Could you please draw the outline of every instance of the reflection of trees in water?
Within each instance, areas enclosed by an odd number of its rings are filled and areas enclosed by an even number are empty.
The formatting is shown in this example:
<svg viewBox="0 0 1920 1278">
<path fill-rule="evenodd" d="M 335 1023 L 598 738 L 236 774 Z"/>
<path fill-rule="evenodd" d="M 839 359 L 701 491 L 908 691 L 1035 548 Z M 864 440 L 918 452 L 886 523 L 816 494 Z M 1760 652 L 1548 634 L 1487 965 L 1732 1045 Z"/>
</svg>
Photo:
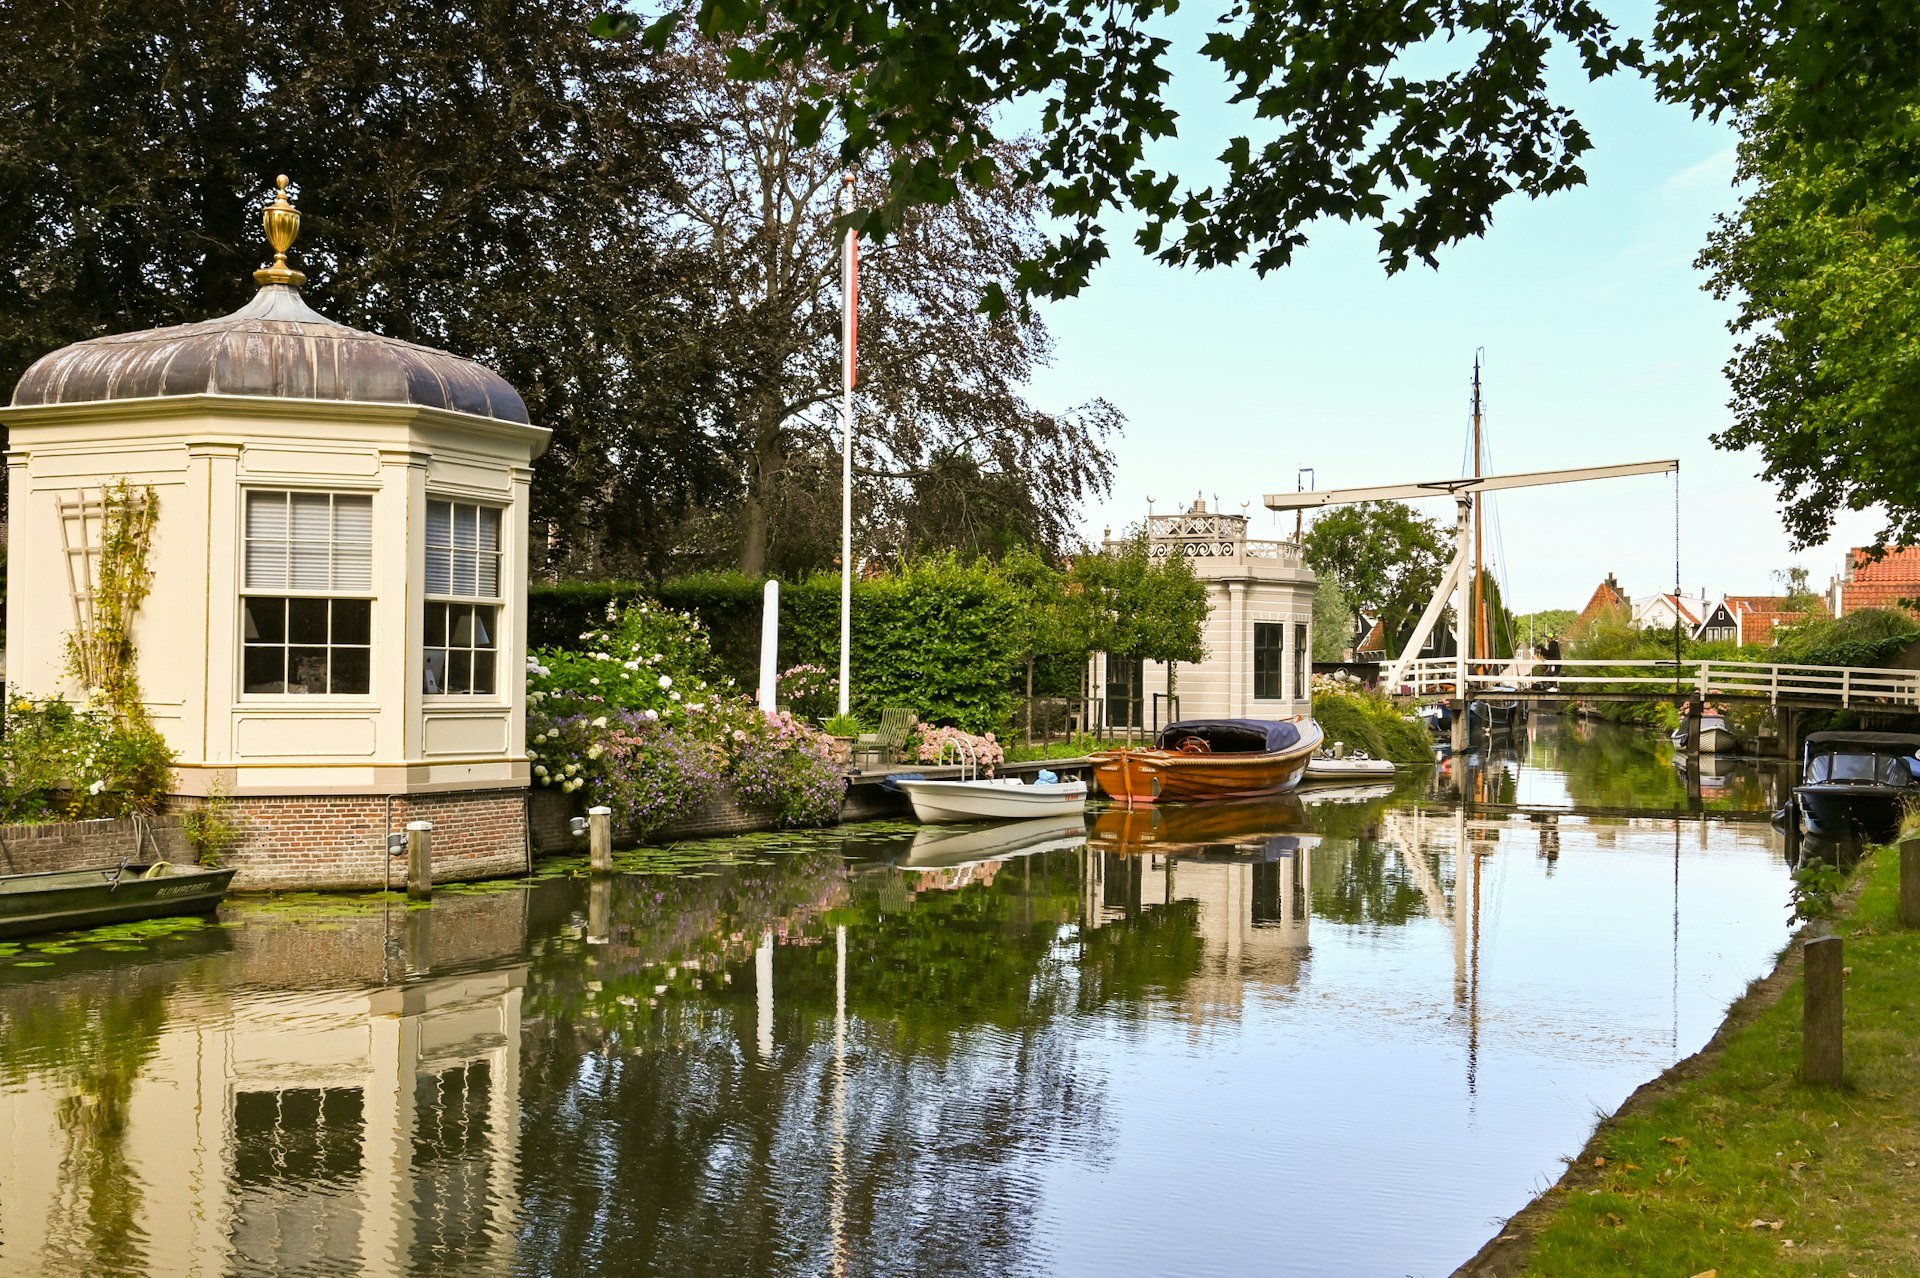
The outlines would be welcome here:
<svg viewBox="0 0 1920 1278">
<path fill-rule="evenodd" d="M 992 1274 L 1045 1271 L 1045 1239 L 1036 1239 L 1028 1167 L 1065 1144 L 1083 1151 L 1102 1126 L 1102 1082 L 1077 1055 L 1077 1013 L 1133 1004 L 1149 989 L 1174 991 L 1198 966 L 1197 914 L 1190 902 L 1115 921 L 1075 940 L 1082 866 L 1078 853 L 1029 858 L 957 890 L 906 896 L 894 870 L 854 878 L 849 900 L 779 949 L 773 984 L 774 1055 L 759 1059 L 754 964 L 740 960 L 684 991 L 665 980 L 658 959 L 632 979 L 599 966 L 605 1005 L 554 1008 L 528 1026 L 523 1055 L 523 1265 L 529 1272 L 723 1274 L 853 1272 Z M 845 1059 L 843 1175 L 836 1179 L 835 927 L 846 926 L 848 1037 Z"/>
<path fill-rule="evenodd" d="M 1562 774 L 1574 807 L 1614 808 L 1684 806 L 1687 798 L 1685 783 L 1673 767 L 1673 746 L 1662 734 L 1601 724 L 1563 723 L 1553 730 L 1542 731 L 1535 739 L 1532 764 Z"/>
<path fill-rule="evenodd" d="M 1413 917 L 1426 915 L 1426 901 L 1401 852 L 1370 838 L 1350 841 L 1326 839 L 1314 851 L 1312 861 L 1312 909 L 1316 919 L 1342 924 L 1400 926 Z M 1407 849 L 1405 855 L 1426 855 L 1426 849 Z"/>
<path fill-rule="evenodd" d="M 56 981 L 30 982 L 0 991 L 0 1038 L 8 1049 L 0 1058 L 0 1086 L 16 1086 L 34 1077 L 68 1090 L 56 1105 L 56 1118 L 64 1143 L 58 1160 L 58 1208 L 48 1223 L 47 1256 L 61 1258 L 75 1274 L 144 1274 L 139 1223 L 143 1197 L 140 1181 L 129 1165 L 125 1144 L 133 1084 L 156 1049 L 178 970 L 171 965 L 146 965 L 120 971 L 87 973 Z"/>
</svg>

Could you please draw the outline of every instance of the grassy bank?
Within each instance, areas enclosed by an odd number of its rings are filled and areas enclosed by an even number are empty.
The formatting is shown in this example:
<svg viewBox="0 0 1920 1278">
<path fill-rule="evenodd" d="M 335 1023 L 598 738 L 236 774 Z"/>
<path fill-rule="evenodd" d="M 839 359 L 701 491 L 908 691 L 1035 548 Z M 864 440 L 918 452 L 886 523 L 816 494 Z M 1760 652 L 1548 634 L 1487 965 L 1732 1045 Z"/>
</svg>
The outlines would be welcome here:
<svg viewBox="0 0 1920 1278">
<path fill-rule="evenodd" d="M 1352 691 L 1315 691 L 1312 701 L 1312 713 L 1323 729 L 1328 743 L 1343 742 L 1351 749 L 1361 749 L 1375 759 L 1388 759 L 1403 765 L 1431 764 L 1433 757 L 1433 743 L 1427 730 L 1384 696 L 1356 689 Z"/>
<path fill-rule="evenodd" d="M 1862 864 L 1860 890 L 1834 927 L 1847 940 L 1847 1088 L 1838 1091 L 1810 1088 L 1799 1083 L 1801 991 L 1797 948 L 1738 1004 L 1709 1048 L 1636 1094 L 1600 1131 L 1560 1184 L 1510 1224 L 1506 1233 L 1462 1272 L 1473 1275 L 1646 1276 L 1876 1275 L 1920 1273 L 1920 966 L 1920 932 L 1901 929 L 1895 916 L 1898 854 L 1883 850 Z"/>
</svg>

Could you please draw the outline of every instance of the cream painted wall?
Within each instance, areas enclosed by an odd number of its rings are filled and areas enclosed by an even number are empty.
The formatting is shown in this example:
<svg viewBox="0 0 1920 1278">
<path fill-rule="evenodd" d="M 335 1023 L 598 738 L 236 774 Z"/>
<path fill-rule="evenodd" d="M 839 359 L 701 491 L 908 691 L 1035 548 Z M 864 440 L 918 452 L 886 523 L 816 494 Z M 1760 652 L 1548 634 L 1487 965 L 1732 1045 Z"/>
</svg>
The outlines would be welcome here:
<svg viewBox="0 0 1920 1278">
<path fill-rule="evenodd" d="M 10 693 L 74 695 L 63 670 L 65 641 L 75 622 L 58 510 L 61 498 L 125 479 L 154 486 L 160 505 L 153 550 L 154 588 L 136 623 L 142 687 L 156 724 L 178 753 L 179 790 L 190 795 L 220 784 L 235 794 L 401 792 L 525 786 L 529 773 L 524 747 L 525 600 L 530 465 L 547 444 L 545 429 L 410 405 L 196 396 L 0 409 L 10 433 L 8 475 L 10 510 L 7 682 Z M 373 497 L 374 545 L 372 679 L 365 696 L 248 695 L 240 690 L 243 495 L 250 489 L 363 492 Z M 502 509 L 502 611 L 497 629 L 497 695 L 428 697 L 422 690 L 425 504 L 429 497 L 477 502 Z"/>
</svg>

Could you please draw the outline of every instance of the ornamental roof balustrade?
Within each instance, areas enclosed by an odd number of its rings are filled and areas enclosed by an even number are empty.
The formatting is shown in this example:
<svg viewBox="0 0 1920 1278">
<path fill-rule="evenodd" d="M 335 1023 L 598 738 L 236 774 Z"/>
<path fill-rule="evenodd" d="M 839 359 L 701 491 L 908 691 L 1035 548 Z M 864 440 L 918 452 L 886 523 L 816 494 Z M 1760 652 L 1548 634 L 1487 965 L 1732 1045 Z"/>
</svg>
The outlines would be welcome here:
<svg viewBox="0 0 1920 1278">
<path fill-rule="evenodd" d="M 1292 541 L 1247 538 L 1248 517 L 1244 515 L 1194 510 L 1171 515 L 1154 515 L 1147 518 L 1148 558 L 1161 561 L 1175 554 L 1194 562 L 1197 570 L 1206 565 L 1250 564 L 1295 569 L 1304 567 L 1300 546 Z M 1109 539 L 1104 544 L 1107 550 L 1123 549 L 1128 543 Z"/>
</svg>

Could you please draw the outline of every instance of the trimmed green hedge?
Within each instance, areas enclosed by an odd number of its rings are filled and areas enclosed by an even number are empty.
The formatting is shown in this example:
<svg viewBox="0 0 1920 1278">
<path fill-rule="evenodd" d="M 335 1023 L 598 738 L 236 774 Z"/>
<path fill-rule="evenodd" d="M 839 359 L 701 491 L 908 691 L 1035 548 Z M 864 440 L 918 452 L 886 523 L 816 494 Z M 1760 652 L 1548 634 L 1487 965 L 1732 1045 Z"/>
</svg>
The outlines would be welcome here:
<svg viewBox="0 0 1920 1278">
<path fill-rule="evenodd" d="M 877 578 L 854 582 L 852 676 L 855 712 L 872 722 L 885 707 L 905 706 L 927 721 L 954 724 L 977 733 L 1006 728 L 1024 685 L 1023 655 L 1018 637 L 1020 602 L 1006 581 L 990 567 L 937 556 Z M 737 574 L 715 574 L 652 585 L 635 582 L 577 582 L 536 585 L 529 591 L 529 643 L 536 647 L 577 647 L 581 634 L 604 624 L 609 606 L 643 597 L 696 616 L 709 633 L 712 651 L 722 672 L 746 689 L 757 686 L 763 583 Z M 781 585 L 780 669 L 806 662 L 837 670 L 840 584 L 834 575 Z"/>
</svg>

